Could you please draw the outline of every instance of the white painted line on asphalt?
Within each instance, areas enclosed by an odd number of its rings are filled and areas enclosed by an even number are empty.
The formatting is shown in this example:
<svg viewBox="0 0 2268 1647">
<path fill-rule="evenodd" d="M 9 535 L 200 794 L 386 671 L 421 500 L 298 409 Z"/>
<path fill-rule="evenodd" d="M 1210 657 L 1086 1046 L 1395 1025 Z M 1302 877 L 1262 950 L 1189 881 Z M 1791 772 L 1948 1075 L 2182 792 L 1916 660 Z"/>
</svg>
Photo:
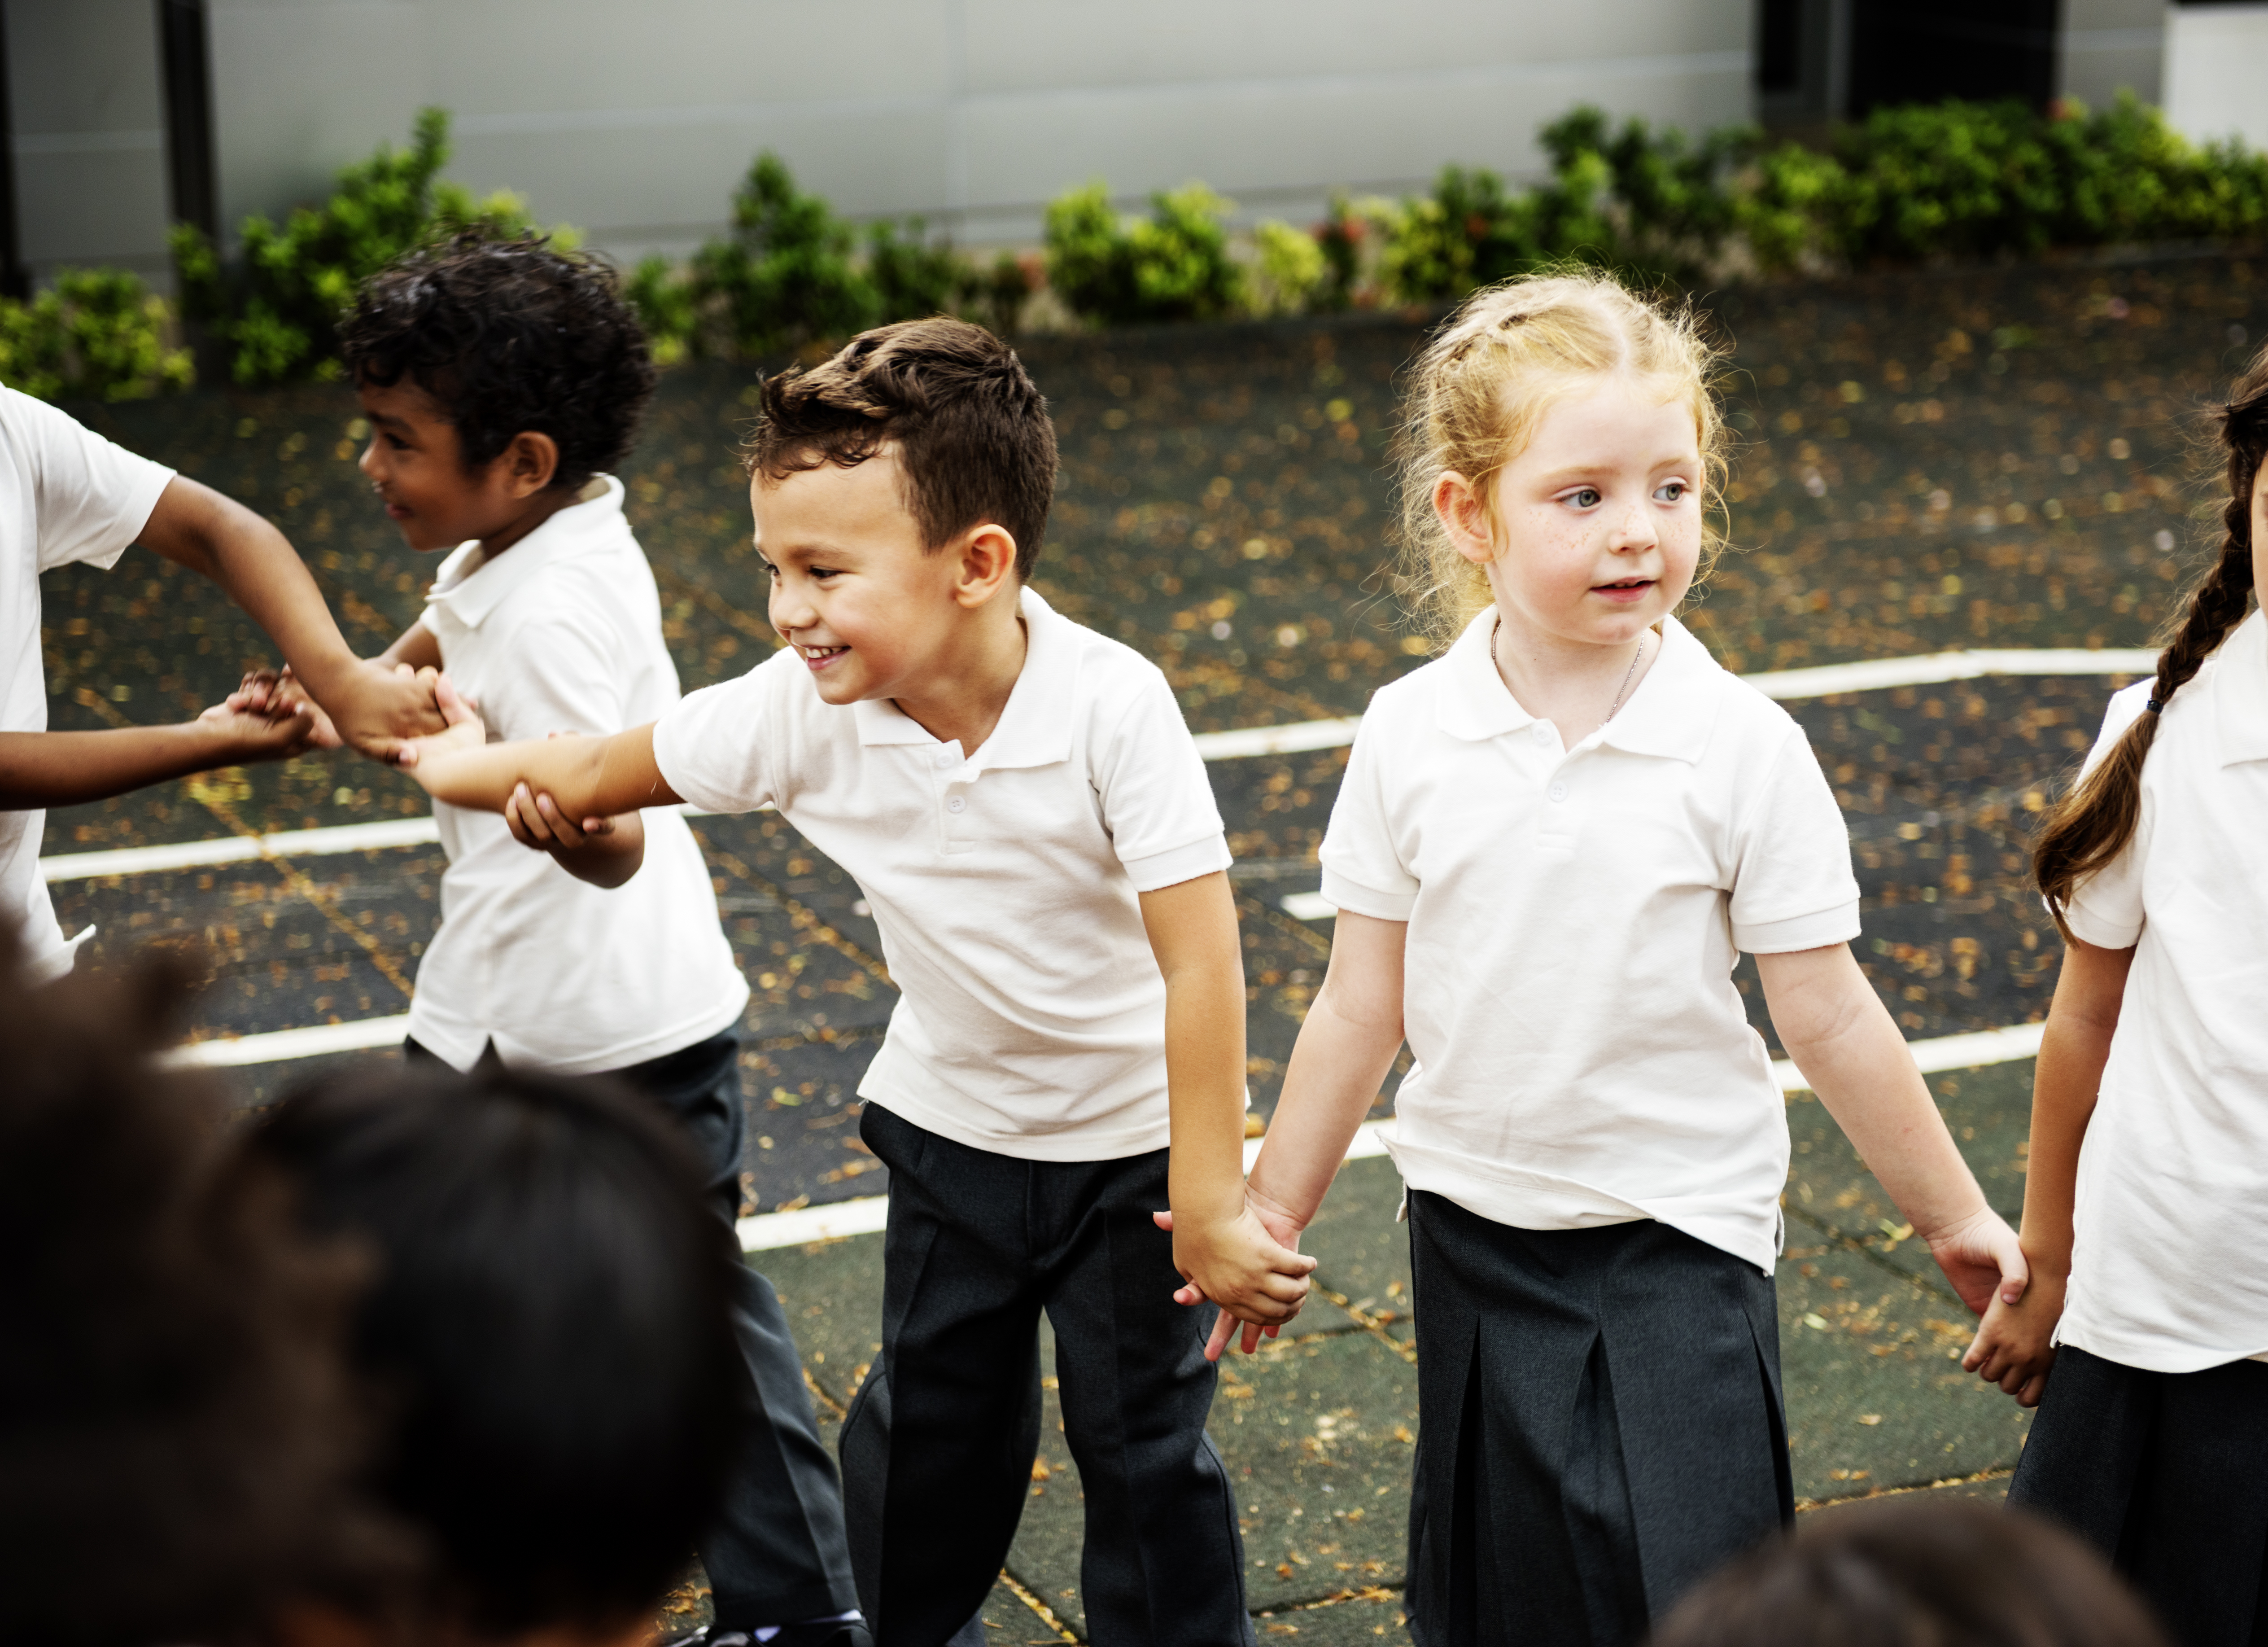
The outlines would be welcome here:
<svg viewBox="0 0 2268 1647">
<path fill-rule="evenodd" d="M 2034 1023 L 1907 1043 L 1918 1067 L 1926 1074 L 1980 1067 L 2034 1058 L 2039 1052 L 2044 1024 Z M 1809 1082 L 1789 1060 L 1774 1060 L 1771 1070 L 1783 1092 L 1810 1090 Z"/>
<path fill-rule="evenodd" d="M 873 1197 L 742 1219 L 737 1227 L 743 1252 L 755 1252 L 881 1231 L 887 1222 L 887 1196 Z M 1907 1043 L 1918 1067 L 1926 1074 L 1981 1067 L 2036 1057 L 2044 1025 L 2030 1023 Z M 1362 1124 L 1348 1148 L 1348 1161 L 1386 1156 L 1386 1136 L 1393 1123 L 1390 1119 Z M 1771 1070 L 1783 1092 L 1808 1090 L 1808 1083 L 1791 1062 L 1775 1060 Z M 1245 1141 L 1244 1167 L 1249 1172 L 1264 1139 Z"/>
<path fill-rule="evenodd" d="M 304 1027 L 235 1038 L 217 1038 L 188 1044 L 165 1054 L 161 1061 L 178 1066 L 205 1067 L 232 1067 L 398 1045 L 408 1034 L 409 1016 L 405 1014 L 388 1017 Z"/>
<path fill-rule="evenodd" d="M 1302 921 L 1317 921 L 1334 920 L 1338 910 L 1318 891 L 1295 893 L 1285 896 L 1279 900 L 1279 906 L 1287 913 Z"/>
<path fill-rule="evenodd" d="M 438 839 L 436 821 L 430 816 L 254 836 L 241 836 L 47 857 L 39 860 L 42 879 L 49 882 L 161 872 L 258 860 L 266 856 L 306 856 L 434 845 Z"/>
<path fill-rule="evenodd" d="M 878 1195 L 740 1219 L 737 1230 L 742 1251 L 751 1252 L 879 1232 L 886 1227 L 887 1196 Z M 1393 1124 L 1390 1119 L 1361 1124 L 1344 1157 L 1349 1161 L 1382 1156 L 1387 1153 L 1381 1133 Z M 1248 1172 L 1257 1158 L 1263 1139 L 1248 1139 L 1244 1145 L 1244 1165 Z"/>
<path fill-rule="evenodd" d="M 1974 649 L 1758 674 L 1742 677 L 1776 699 L 1792 700 L 1837 693 L 1944 683 L 1992 675 L 2029 676 L 2142 675 L 2154 668 L 2156 654 L 2142 649 Z M 47 857 L 39 860 L 41 877 L 48 883 L 168 871 L 256 860 L 265 856 L 310 856 L 431 845 L 438 838 L 431 816 L 276 833 L 260 837 L 236 837 Z M 1195 735 L 1195 742 L 1206 761 L 1233 759 L 1345 747 L 1354 741 L 1359 716 Z M 685 807 L 686 816 L 710 816 L 699 809 Z"/>
<path fill-rule="evenodd" d="M 1742 678 L 1771 698 L 1786 700 L 1912 685 L 1935 684 L 1989 676 L 2073 676 L 2146 675 L 2154 671 L 2158 653 L 2146 649 L 2043 648 L 2039 649 L 1975 649 L 1910 657 L 1885 659 L 1749 675 Z"/>
<path fill-rule="evenodd" d="M 1243 728 L 1194 735 L 1194 741 L 1206 761 L 1248 757 L 1343 747 L 1351 743 L 1361 718 L 1349 717 L 1263 727 Z"/>
</svg>

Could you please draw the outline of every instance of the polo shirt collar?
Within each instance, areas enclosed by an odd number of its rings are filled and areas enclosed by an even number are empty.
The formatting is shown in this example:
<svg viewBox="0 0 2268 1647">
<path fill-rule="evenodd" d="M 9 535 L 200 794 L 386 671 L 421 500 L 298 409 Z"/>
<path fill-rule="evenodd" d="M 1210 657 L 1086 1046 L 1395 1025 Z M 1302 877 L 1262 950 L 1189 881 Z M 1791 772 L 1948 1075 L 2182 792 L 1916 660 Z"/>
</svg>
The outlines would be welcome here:
<svg viewBox="0 0 2268 1647">
<path fill-rule="evenodd" d="M 604 490 L 557 511 L 491 562 L 483 558 L 478 541 L 463 543 L 446 558 L 425 598 L 428 607 L 440 609 L 467 629 L 476 629 L 519 587 L 545 567 L 605 546 L 626 528 L 622 508 L 624 488 L 614 476 L 598 476 Z"/>
<path fill-rule="evenodd" d="M 1702 644 L 1671 616 L 1661 619 L 1662 650 L 1631 697 L 1593 738 L 1626 751 L 1698 762 L 1704 755 L 1716 712 L 1711 678 L 1722 672 Z M 1538 719 L 1525 710 L 1504 683 L 1491 655 L 1497 614 L 1491 606 L 1474 617 L 1442 661 L 1449 676 L 1437 700 L 1437 725 L 1452 735 L 1476 742 L 1526 728 Z"/>
<path fill-rule="evenodd" d="M 998 724 L 975 755 L 979 769 L 1035 767 L 1070 758 L 1075 691 L 1080 661 L 1075 624 L 1053 610 L 1036 592 L 1027 587 L 1020 591 L 1020 613 L 1026 628 L 1027 656 Z M 938 741 L 890 699 L 867 699 L 851 705 L 861 745 L 929 744 Z"/>
<path fill-rule="evenodd" d="M 2231 634 L 2218 653 L 2211 684 L 2215 705 L 2222 765 L 2268 758 L 2268 617 L 2257 609 Z"/>
</svg>

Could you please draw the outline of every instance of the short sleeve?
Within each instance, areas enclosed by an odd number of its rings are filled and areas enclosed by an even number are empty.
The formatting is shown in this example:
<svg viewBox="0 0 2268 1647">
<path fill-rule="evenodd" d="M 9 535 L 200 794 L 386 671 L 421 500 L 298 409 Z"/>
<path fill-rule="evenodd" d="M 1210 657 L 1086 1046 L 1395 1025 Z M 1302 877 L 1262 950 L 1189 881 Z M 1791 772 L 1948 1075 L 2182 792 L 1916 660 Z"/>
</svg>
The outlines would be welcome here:
<svg viewBox="0 0 2268 1647">
<path fill-rule="evenodd" d="M 2064 914 L 2071 932 L 2083 942 L 2101 949 L 2124 949 L 2138 943 L 2144 924 L 2142 869 L 2154 817 L 2146 785 L 2140 818 L 2133 836 L 2114 859 L 2077 887 Z M 2143 712 L 2154 683 L 2147 679 L 2115 693 L 2106 711 L 2102 727 L 2081 769 L 2081 779 L 2091 773 Z"/>
<path fill-rule="evenodd" d="M 1146 664 L 1123 713 L 1093 757 L 1092 776 L 1116 856 L 1138 891 L 1151 891 L 1225 870 L 1232 863 L 1223 825 L 1201 756 L 1163 675 Z"/>
<path fill-rule="evenodd" d="M 1375 701 L 1359 730 L 1320 852 L 1324 898 L 1340 909 L 1381 920 L 1407 922 L 1411 917 L 1421 884 L 1404 862 L 1394 836 L 1383 794 L 1380 749 L 1388 737 Z"/>
<path fill-rule="evenodd" d="M 74 562 L 109 568 L 142 532 L 174 471 L 128 451 L 89 430 L 62 411 L 12 389 L 0 389 L 0 429 L 18 449 L 18 461 L 30 476 L 37 535 L 37 565 L 42 572 Z"/>
<path fill-rule="evenodd" d="M 741 676 L 682 697 L 656 724 L 653 746 L 657 766 L 673 792 L 703 809 L 720 813 L 744 813 L 777 803 L 777 781 L 773 761 L 777 728 L 784 718 L 776 713 L 780 694 L 798 681 L 785 671 L 801 667 L 793 651 L 782 651 Z"/>
<path fill-rule="evenodd" d="M 1759 792 L 1752 798 L 1737 836 L 1729 912 L 1736 948 L 1749 954 L 1785 953 L 1848 942 L 1859 934 L 1859 890 L 1852 869 L 1847 827 L 1831 789 L 1800 727 L 1791 722 Z"/>
</svg>

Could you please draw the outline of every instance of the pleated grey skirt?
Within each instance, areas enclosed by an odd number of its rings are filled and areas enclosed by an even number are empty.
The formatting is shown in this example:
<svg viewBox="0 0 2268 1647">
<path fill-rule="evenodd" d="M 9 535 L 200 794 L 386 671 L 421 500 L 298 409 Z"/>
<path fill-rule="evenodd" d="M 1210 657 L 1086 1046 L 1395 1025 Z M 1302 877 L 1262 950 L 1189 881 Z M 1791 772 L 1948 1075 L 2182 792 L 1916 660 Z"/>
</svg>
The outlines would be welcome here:
<svg viewBox="0 0 2268 1647">
<path fill-rule="evenodd" d="M 1406 1612 L 1418 1647 L 1496 1647 L 1508 1643 L 1629 1647 L 1699 1580 L 1792 1521 L 1793 1502 L 1779 1377 L 1774 1283 L 1750 1265 L 1670 1227 L 1650 1221 L 1577 1230 L 1528 1230 L 1493 1222 L 1429 1192 L 1409 1195 L 1421 1416 L 1411 1511 Z"/>
<path fill-rule="evenodd" d="M 2183 1375 L 2141 1370 L 2066 1345 L 2058 1351 L 2008 1492 L 2007 1503 L 2059 1522 L 2095 1545 L 2143 1594 L 2182 1647 L 2261 1647 L 2268 1643 L 2268 1363 L 2242 1361 Z"/>
</svg>

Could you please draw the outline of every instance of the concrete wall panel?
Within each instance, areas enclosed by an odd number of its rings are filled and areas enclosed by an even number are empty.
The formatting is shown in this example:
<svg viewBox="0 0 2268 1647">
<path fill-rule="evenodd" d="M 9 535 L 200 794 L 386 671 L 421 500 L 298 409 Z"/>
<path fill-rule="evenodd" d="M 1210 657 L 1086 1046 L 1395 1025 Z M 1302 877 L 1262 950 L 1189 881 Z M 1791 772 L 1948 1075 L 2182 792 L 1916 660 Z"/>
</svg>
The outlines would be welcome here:
<svg viewBox="0 0 2268 1647">
<path fill-rule="evenodd" d="M 2165 104 L 2169 122 L 2197 141 L 2213 141 L 2238 136 L 2253 147 L 2268 147 L 2268 4 L 2176 8 L 2169 17 L 2167 28 Z"/>
<path fill-rule="evenodd" d="M 148 0 L 9 0 L 6 9 L 11 111 L 15 138 L 19 247 L 34 277 L 44 279 L 64 263 L 112 262 L 154 274 L 164 268 L 167 210 L 162 106 L 154 11 Z"/>
</svg>

